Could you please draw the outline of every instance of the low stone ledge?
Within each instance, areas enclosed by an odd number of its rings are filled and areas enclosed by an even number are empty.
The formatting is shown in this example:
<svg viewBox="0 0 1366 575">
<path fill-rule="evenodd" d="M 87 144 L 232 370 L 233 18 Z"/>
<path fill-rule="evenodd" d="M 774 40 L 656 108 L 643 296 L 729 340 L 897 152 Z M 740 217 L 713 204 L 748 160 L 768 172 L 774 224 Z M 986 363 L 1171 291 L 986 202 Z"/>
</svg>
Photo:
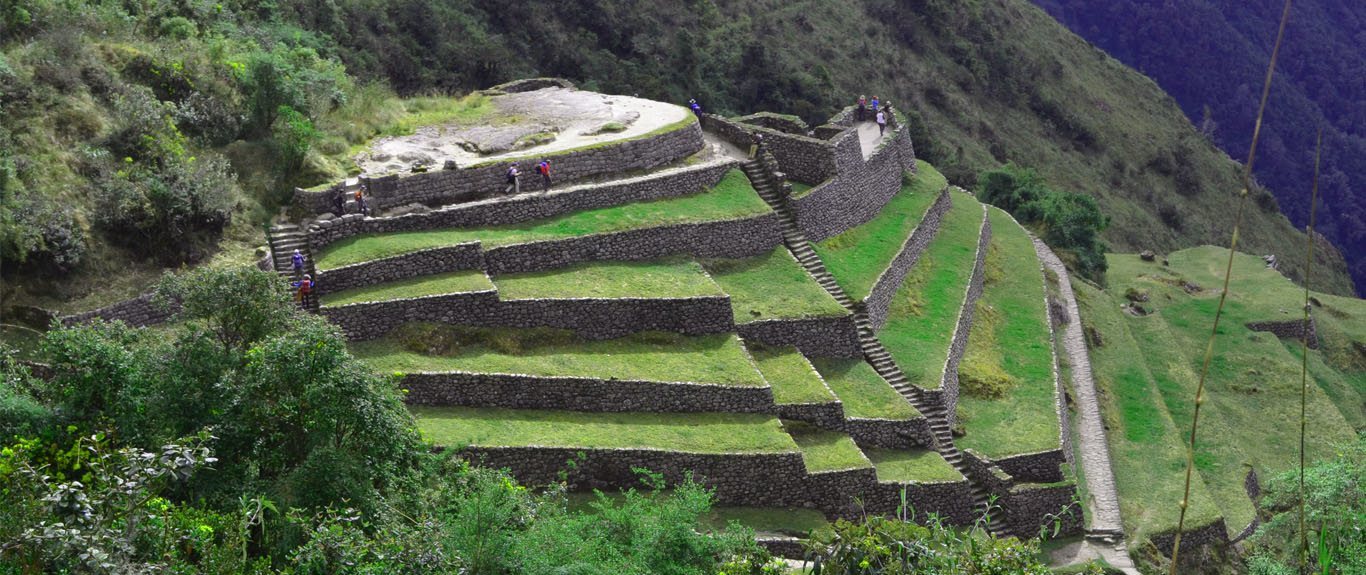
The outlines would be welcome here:
<svg viewBox="0 0 1366 575">
<path fill-rule="evenodd" d="M 849 435 L 860 448 L 874 448 L 905 449 L 932 446 L 933 438 L 928 421 L 924 416 L 908 420 L 900 420 L 846 417 L 843 431 Z"/>
<path fill-rule="evenodd" d="M 180 302 L 158 302 L 154 292 L 149 292 L 134 298 L 89 311 L 60 317 L 63 327 L 90 323 L 98 320 L 111 321 L 121 321 L 132 327 L 142 327 L 164 323 L 181 310 Z"/>
<path fill-rule="evenodd" d="M 844 431 L 845 415 L 841 401 L 822 403 L 788 404 L 780 404 L 776 406 L 778 416 L 782 419 L 809 423 L 819 428 L 832 431 Z"/>
<path fill-rule="evenodd" d="M 1040 452 L 1016 455 L 992 460 L 994 464 L 1014 478 L 1017 482 L 1026 483 L 1051 483 L 1065 481 L 1065 476 L 1061 466 L 1068 461 L 1061 447 Z"/>
<path fill-rule="evenodd" d="M 404 279 L 455 271 L 481 269 L 483 265 L 483 254 L 478 241 L 422 250 L 380 259 L 324 270 L 319 270 L 315 279 L 315 293 L 322 295 Z"/>
<path fill-rule="evenodd" d="M 946 186 L 932 204 L 924 213 L 920 222 L 903 243 L 899 252 L 879 276 L 869 294 L 864 300 L 869 319 L 875 329 L 881 329 L 886 323 L 892 299 L 929 244 L 937 234 L 942 217 L 952 206 L 952 195 Z"/>
<path fill-rule="evenodd" d="M 413 405 L 487 407 L 526 409 L 548 409 L 597 412 L 693 412 L 770 413 L 774 408 L 771 387 L 729 386 L 689 382 L 668 382 L 511 374 L 447 372 L 405 373 L 401 385 L 407 392 L 404 401 Z"/>
<path fill-rule="evenodd" d="M 1014 486 L 1000 502 L 1011 533 L 1021 538 L 1037 537 L 1043 528 L 1051 532 L 1057 520 L 1058 537 L 1066 537 L 1081 534 L 1083 530 L 1083 512 L 1077 500 L 1077 488 L 1075 483 L 1067 482 L 1049 485 L 1025 484 Z"/>
<path fill-rule="evenodd" d="M 360 341 L 380 338 L 405 323 L 422 321 L 454 324 L 484 315 L 499 304 L 497 292 L 493 290 L 486 290 L 388 301 L 358 303 L 339 306 L 322 306 L 319 311 L 322 316 L 338 326 L 349 340 Z"/>
<path fill-rule="evenodd" d="M 816 357 L 861 358 L 862 354 L 856 327 L 851 314 L 835 317 L 761 320 L 736 325 L 738 332 L 747 341 L 756 341 L 773 347 L 794 346 L 806 357 Z"/>
<path fill-rule="evenodd" d="M 905 512 L 913 515 L 912 519 L 923 524 L 930 514 L 936 514 L 947 523 L 955 525 L 970 525 L 976 520 L 971 486 L 965 478 L 957 481 L 947 482 L 878 482 L 865 499 L 865 504 L 881 513 L 896 514 L 902 505 L 902 492 L 905 491 L 906 502 L 911 508 Z"/>
<path fill-rule="evenodd" d="M 377 234 L 452 228 L 508 225 L 583 211 L 639 202 L 690 195 L 715 186 L 728 171 L 738 167 L 738 162 L 729 158 L 660 173 L 607 182 L 554 188 L 549 193 L 527 192 L 519 195 L 495 197 L 446 206 L 427 212 L 388 217 L 362 218 L 358 214 L 315 224 L 309 228 L 310 247 L 316 251 L 339 240 L 358 235 Z"/>
<path fill-rule="evenodd" d="M 703 258 L 743 258 L 766 253 L 782 243 L 777 216 L 770 213 L 739 219 L 660 226 L 570 238 L 501 246 L 488 249 L 484 255 L 487 270 L 493 275 L 545 271 L 587 261 L 629 261 L 648 260 L 681 253 Z"/>
<path fill-rule="evenodd" d="M 1196 557 L 1195 553 L 1186 553 L 1193 549 L 1213 545 L 1221 547 L 1229 544 L 1226 524 L 1223 516 L 1207 525 L 1188 530 L 1183 533 L 1181 541 L 1182 557 Z M 1153 534 L 1149 539 L 1164 557 L 1171 558 L 1174 543 L 1174 532 Z"/>
<path fill-rule="evenodd" d="M 1252 331 L 1271 333 L 1280 339 L 1296 341 L 1307 341 L 1307 346 L 1311 349 L 1319 349 L 1319 343 L 1315 321 L 1311 315 L 1306 329 L 1303 319 L 1297 320 L 1252 322 L 1245 324 L 1247 328 Z"/>
</svg>

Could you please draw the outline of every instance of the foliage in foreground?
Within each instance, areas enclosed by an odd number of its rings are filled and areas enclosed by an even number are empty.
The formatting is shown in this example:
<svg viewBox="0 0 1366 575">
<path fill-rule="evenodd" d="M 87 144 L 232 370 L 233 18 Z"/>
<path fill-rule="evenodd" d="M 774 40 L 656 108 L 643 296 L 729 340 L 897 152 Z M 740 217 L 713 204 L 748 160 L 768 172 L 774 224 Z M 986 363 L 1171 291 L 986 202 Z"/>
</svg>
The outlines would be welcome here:
<svg viewBox="0 0 1366 575">
<path fill-rule="evenodd" d="M 1107 265 L 1105 258 L 1106 245 L 1100 240 L 1100 233 L 1109 225 L 1109 217 L 1102 214 L 1095 199 L 1089 196 L 1052 190 L 1036 171 L 1011 163 L 997 169 L 984 171 L 978 178 L 977 191 L 981 200 L 1001 208 L 1011 214 L 1023 224 L 1040 234 L 1048 245 L 1058 250 L 1060 257 L 1080 274 L 1102 284 Z"/>
<path fill-rule="evenodd" d="M 1308 547 L 1304 555 L 1307 565 L 1317 573 L 1330 574 L 1366 573 L 1366 438 L 1358 438 L 1356 443 L 1343 446 L 1334 459 L 1305 468 L 1305 507 Z M 1300 538 L 1298 506 L 1300 502 L 1298 470 L 1277 475 L 1270 481 L 1262 499 L 1259 514 L 1263 523 L 1251 540 L 1254 553 L 1248 562 L 1251 575 L 1287 575 L 1299 572 L 1294 566 L 1300 565 Z"/>
</svg>

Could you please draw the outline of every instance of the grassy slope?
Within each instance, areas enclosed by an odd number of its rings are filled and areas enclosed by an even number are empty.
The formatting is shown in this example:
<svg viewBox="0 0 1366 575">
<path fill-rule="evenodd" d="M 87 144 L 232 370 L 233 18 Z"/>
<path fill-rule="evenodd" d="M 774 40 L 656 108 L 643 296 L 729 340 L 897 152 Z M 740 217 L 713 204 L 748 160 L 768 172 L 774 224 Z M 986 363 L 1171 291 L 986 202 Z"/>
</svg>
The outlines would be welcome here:
<svg viewBox="0 0 1366 575">
<path fill-rule="evenodd" d="M 572 237 L 681 223 L 734 219 L 766 213 L 771 209 L 760 199 L 743 173 L 733 169 L 711 190 L 689 196 L 596 209 L 508 226 L 433 230 L 390 234 L 354 236 L 333 244 L 315 256 L 317 266 L 322 270 L 420 250 L 482 240 L 485 247 Z"/>
<path fill-rule="evenodd" d="M 805 271 L 785 247 L 780 246 L 768 254 L 744 259 L 713 259 L 702 261 L 703 265 L 715 281 L 731 297 L 736 323 L 785 318 L 836 317 L 849 313 Z"/>
<path fill-rule="evenodd" d="M 878 480 L 885 482 L 938 482 L 963 481 L 964 477 L 935 451 L 919 449 L 915 450 L 870 449 L 865 452 L 876 468 Z"/>
<path fill-rule="evenodd" d="M 879 376 L 870 364 L 859 360 L 816 358 L 813 363 L 831 389 L 841 401 L 846 417 L 903 420 L 918 417 L 918 413 L 911 404 Z"/>
<path fill-rule="evenodd" d="M 1012 385 L 1002 398 L 984 399 L 964 393 L 957 408 L 968 433 L 957 441 L 958 445 L 992 458 L 1059 448 L 1059 441 L 1050 335 L 1044 297 L 1043 276 L 1031 241 L 1023 229 L 1001 210 L 990 207 L 993 249 L 987 257 L 997 259 L 991 267 L 999 266 L 1001 273 L 988 275 L 978 306 L 992 309 L 1000 319 L 991 329 L 992 338 L 971 337 L 967 354 L 982 353 L 977 347 L 992 350 L 1009 359 L 1000 364 Z M 980 327 L 974 323 L 973 336 Z"/>
<path fill-rule="evenodd" d="M 325 306 L 340 306 L 354 303 L 382 301 L 438 295 L 493 290 L 494 286 L 482 270 L 463 270 L 455 272 L 418 277 L 370 286 L 346 290 L 322 296 L 321 304 Z"/>
<path fill-rule="evenodd" d="M 609 379 L 613 378 L 652 381 L 683 381 L 736 386 L 762 386 L 764 382 L 734 335 L 714 335 L 694 337 L 657 333 L 643 333 L 615 339 L 594 341 L 571 338 L 544 344 L 522 344 L 518 353 L 503 353 L 482 342 L 462 347 L 447 355 L 428 355 L 411 351 L 404 343 L 394 338 L 352 343 L 351 350 L 380 372 L 455 371 L 498 373 L 518 373 L 553 376 L 576 376 Z M 518 336 L 520 329 L 489 330 L 486 339 L 491 340 Z"/>
<path fill-rule="evenodd" d="M 871 467 L 871 463 L 848 435 L 840 433 L 817 429 L 812 426 L 793 424 L 786 424 L 787 430 L 802 452 L 805 465 L 808 472 L 813 473 Z"/>
<path fill-rule="evenodd" d="M 972 271 L 982 219 L 982 205 L 972 197 L 961 193 L 954 193 L 953 206 L 941 221 L 940 230 L 894 297 L 886 326 L 878 333 L 881 340 L 913 384 L 926 388 L 938 388 L 948 348 Z"/>
<path fill-rule="evenodd" d="M 444 446 L 525 446 L 532 445 L 595 448 L 643 448 L 702 453 L 759 452 L 771 453 L 797 451 L 796 446 L 782 428 L 779 421 L 771 416 L 747 414 L 725 414 L 591 413 L 532 410 L 414 407 L 412 411 L 425 438 Z"/>
<path fill-rule="evenodd" d="M 1075 285 L 1086 325 L 1099 332 L 1105 345 L 1091 348 L 1098 386 L 1104 391 L 1104 406 L 1126 527 L 1141 534 L 1170 529 L 1175 525 L 1194 395 L 1204 349 L 1218 297 L 1227 250 L 1206 246 L 1171 254 L 1169 268 L 1129 255 L 1111 255 L 1106 292 L 1084 284 Z M 1238 531 L 1251 519 L 1253 510 L 1242 488 L 1249 464 L 1263 477 L 1295 467 L 1298 460 L 1299 344 L 1245 329 L 1249 321 L 1297 319 L 1304 293 L 1253 256 L 1238 253 L 1201 416 L 1194 509 L 1196 524 L 1223 513 L 1231 530 Z M 1341 352 L 1363 339 L 1361 330 L 1366 307 L 1360 300 L 1316 295 L 1326 306 L 1315 311 L 1325 349 L 1311 352 L 1308 447 L 1310 461 L 1330 454 L 1334 443 L 1347 440 L 1366 425 L 1361 409 L 1366 392 L 1366 367 L 1359 358 Z M 1135 317 L 1118 310 L 1128 288 L 1147 291 L 1154 315 Z M 1172 283 L 1190 280 L 1206 289 L 1192 296 Z"/>
<path fill-rule="evenodd" d="M 836 401 L 836 398 L 807 359 L 793 347 L 786 347 L 779 349 L 760 348 L 750 345 L 750 352 L 759 370 L 771 386 L 776 404 L 830 403 Z"/>
<path fill-rule="evenodd" d="M 851 298 L 860 300 L 867 296 L 879 277 L 900 251 L 904 243 L 919 223 L 925 211 L 932 203 L 946 183 L 942 175 L 929 164 L 919 160 L 919 172 L 908 185 L 904 185 L 873 220 L 833 237 L 817 242 L 814 246 L 823 263 Z"/>
<path fill-rule="evenodd" d="M 494 281 L 502 299 L 571 298 L 680 298 L 724 295 L 721 290 L 695 262 L 673 258 L 663 260 L 640 262 L 589 262 L 548 271 L 498 276 Z"/>
</svg>

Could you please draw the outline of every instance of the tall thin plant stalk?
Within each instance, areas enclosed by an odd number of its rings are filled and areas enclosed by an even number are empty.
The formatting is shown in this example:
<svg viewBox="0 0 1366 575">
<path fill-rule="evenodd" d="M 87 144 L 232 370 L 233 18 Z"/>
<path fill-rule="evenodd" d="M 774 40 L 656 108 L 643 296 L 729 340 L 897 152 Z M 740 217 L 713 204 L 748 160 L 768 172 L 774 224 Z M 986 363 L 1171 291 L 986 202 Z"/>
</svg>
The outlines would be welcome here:
<svg viewBox="0 0 1366 575">
<path fill-rule="evenodd" d="M 1322 127 L 1320 127 L 1316 139 L 1315 160 L 1306 244 L 1307 249 L 1304 284 L 1305 289 L 1304 312 L 1301 335 L 1302 343 L 1302 356 L 1299 467 L 1299 498 L 1298 513 L 1300 538 L 1299 559 L 1301 574 L 1307 571 L 1306 557 L 1308 546 L 1308 539 L 1306 530 L 1305 501 L 1306 497 L 1305 482 L 1307 410 L 1307 373 L 1310 314 L 1310 280 L 1313 261 L 1314 232 L 1322 140 Z"/>
<path fill-rule="evenodd" d="M 1264 115 L 1277 59 L 1282 42 L 1291 7 L 1291 0 L 1286 0 L 1283 9 L 1275 42 L 1266 74 L 1248 156 L 1243 174 L 1243 186 L 1239 196 L 1222 289 L 1204 356 L 1196 392 L 1187 458 L 1183 498 L 1179 504 L 1180 511 L 1177 529 L 1174 535 L 1170 574 L 1177 575 L 1181 540 L 1188 508 L 1197 442 L 1200 408 L 1204 401 L 1204 390 L 1212 359 L 1219 326 L 1229 289 L 1233 262 L 1239 237 L 1239 232 L 1251 184 L 1251 176 Z"/>
</svg>

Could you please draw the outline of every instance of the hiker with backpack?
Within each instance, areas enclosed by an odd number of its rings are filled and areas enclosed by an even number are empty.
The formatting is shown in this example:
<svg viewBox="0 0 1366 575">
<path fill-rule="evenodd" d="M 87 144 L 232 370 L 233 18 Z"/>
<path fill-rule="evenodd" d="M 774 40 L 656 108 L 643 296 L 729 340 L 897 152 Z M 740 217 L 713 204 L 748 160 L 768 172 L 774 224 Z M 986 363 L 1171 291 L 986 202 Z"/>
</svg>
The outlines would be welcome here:
<svg viewBox="0 0 1366 575">
<path fill-rule="evenodd" d="M 863 94 L 858 97 L 856 118 L 858 122 L 862 122 L 866 120 L 867 104 L 867 98 Z"/>
<path fill-rule="evenodd" d="M 756 132 L 754 132 L 752 136 L 752 143 L 749 152 L 749 158 L 756 158 L 759 153 L 762 149 L 763 143 L 763 134 Z"/>
<path fill-rule="evenodd" d="M 313 282 L 310 275 L 306 274 L 298 281 L 290 284 L 297 289 L 296 296 L 296 301 L 300 302 L 301 307 L 307 308 L 308 304 L 308 299 L 314 286 Z"/>
<path fill-rule="evenodd" d="M 694 99 L 689 99 L 689 106 L 700 122 L 702 121 L 702 109 L 699 103 Z"/>
<path fill-rule="evenodd" d="M 876 113 L 880 111 L 880 101 L 877 96 L 873 96 L 871 103 L 871 110 Z"/>
<path fill-rule="evenodd" d="M 367 217 L 368 217 L 368 206 L 364 197 L 364 187 L 358 187 L 355 192 L 354 199 L 357 205 L 358 212 Z"/>
<path fill-rule="evenodd" d="M 543 192 L 549 190 L 552 184 L 550 163 L 547 159 L 543 159 L 537 166 L 537 171 L 541 176 Z"/>
<path fill-rule="evenodd" d="M 887 123 L 886 115 L 885 111 L 878 111 L 876 115 L 876 122 L 879 128 L 879 132 L 880 136 L 884 134 Z"/>
<path fill-rule="evenodd" d="M 509 167 L 506 173 L 506 181 L 507 185 L 504 191 L 504 194 L 520 194 L 520 186 L 518 164 L 514 161 Z"/>
</svg>

